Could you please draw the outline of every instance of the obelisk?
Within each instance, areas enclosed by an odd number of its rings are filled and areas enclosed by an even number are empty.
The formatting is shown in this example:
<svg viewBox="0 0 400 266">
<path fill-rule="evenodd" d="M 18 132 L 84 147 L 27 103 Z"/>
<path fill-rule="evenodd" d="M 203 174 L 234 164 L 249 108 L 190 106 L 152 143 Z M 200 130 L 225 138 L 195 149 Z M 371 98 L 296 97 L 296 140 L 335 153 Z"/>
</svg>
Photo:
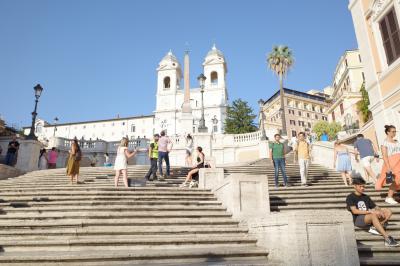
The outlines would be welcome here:
<svg viewBox="0 0 400 266">
<path fill-rule="evenodd" d="M 182 106 L 181 116 L 180 123 L 180 128 L 179 132 L 183 135 L 190 133 L 193 133 L 193 120 L 192 109 L 190 103 L 190 70 L 189 66 L 190 62 L 189 57 L 189 51 L 186 51 L 184 57 L 184 100 Z"/>
</svg>

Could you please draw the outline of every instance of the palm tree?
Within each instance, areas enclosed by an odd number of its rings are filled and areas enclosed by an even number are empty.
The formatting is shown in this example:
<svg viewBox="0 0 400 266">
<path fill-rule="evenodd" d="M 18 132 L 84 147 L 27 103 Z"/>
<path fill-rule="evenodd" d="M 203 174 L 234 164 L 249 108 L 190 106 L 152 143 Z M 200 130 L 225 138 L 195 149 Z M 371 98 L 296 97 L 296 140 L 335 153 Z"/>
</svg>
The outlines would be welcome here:
<svg viewBox="0 0 400 266">
<path fill-rule="evenodd" d="M 282 135 L 287 135 L 286 122 L 284 104 L 284 99 L 283 78 L 285 77 L 289 70 L 294 64 L 294 60 L 292 52 L 287 46 L 280 45 L 278 46 L 274 46 L 272 50 L 267 57 L 267 63 L 269 68 L 279 77 L 280 89 L 281 112 L 282 128 Z"/>
</svg>

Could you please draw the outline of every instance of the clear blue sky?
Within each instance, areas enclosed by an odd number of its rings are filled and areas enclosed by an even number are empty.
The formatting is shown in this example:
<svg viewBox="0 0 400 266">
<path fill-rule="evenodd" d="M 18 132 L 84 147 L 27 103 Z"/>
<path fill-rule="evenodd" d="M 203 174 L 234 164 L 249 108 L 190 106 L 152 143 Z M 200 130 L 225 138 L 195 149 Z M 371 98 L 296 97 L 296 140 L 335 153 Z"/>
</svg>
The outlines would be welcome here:
<svg viewBox="0 0 400 266">
<path fill-rule="evenodd" d="M 274 44 L 286 44 L 293 50 L 296 62 L 286 81 L 286 87 L 303 91 L 322 88 L 331 84 L 333 72 L 340 57 L 345 50 L 357 48 L 357 44 L 347 0 L 333 1 L 310 0 L 252 1 L 217 1 L 213 0 L 193 1 L 161 1 L 149 0 L 143 1 L 63 0 L 0 0 L 0 113 L 8 123 L 23 126 L 29 125 L 34 102 L 33 86 L 39 82 L 44 88 L 38 111 L 39 116 L 51 122 L 56 115 L 63 122 L 68 122 L 110 118 L 119 116 L 148 115 L 155 110 L 156 68 L 163 55 L 171 48 L 182 64 L 186 41 L 191 47 L 191 84 L 197 86 L 196 76 L 202 71 L 201 63 L 214 42 L 225 55 L 228 66 L 227 84 L 231 101 L 240 97 L 249 102 L 253 108 L 257 108 L 257 99 L 270 97 L 277 88 L 278 80 L 265 65 L 265 57 Z"/>
</svg>

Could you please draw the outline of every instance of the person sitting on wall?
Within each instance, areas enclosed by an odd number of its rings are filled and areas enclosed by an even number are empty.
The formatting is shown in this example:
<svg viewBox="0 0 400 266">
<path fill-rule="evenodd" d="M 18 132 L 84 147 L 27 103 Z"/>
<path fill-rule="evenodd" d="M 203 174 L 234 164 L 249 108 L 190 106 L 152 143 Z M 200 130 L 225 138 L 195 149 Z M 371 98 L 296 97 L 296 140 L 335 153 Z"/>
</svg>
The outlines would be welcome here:
<svg viewBox="0 0 400 266">
<path fill-rule="evenodd" d="M 372 200 L 368 195 L 364 194 L 365 186 L 366 182 L 361 178 L 354 178 L 352 183 L 355 191 L 347 196 L 346 201 L 347 209 L 352 213 L 355 226 L 366 229 L 369 227 L 369 233 L 376 235 L 382 235 L 384 239 L 385 246 L 391 247 L 395 247 L 400 245 L 400 244 L 395 241 L 393 237 L 387 234 L 386 229 L 388 225 L 388 221 L 392 215 L 392 211 L 388 209 L 384 208 L 379 208 Z"/>
<path fill-rule="evenodd" d="M 184 182 L 184 183 L 181 184 L 180 187 L 185 187 L 189 186 L 189 188 L 193 187 L 197 185 L 197 181 L 192 181 L 194 175 L 198 173 L 200 168 L 204 168 L 205 164 L 204 165 L 205 160 L 205 156 L 203 152 L 202 151 L 202 146 L 201 148 L 200 146 L 196 148 L 197 152 L 197 159 L 196 157 L 197 162 L 196 166 L 190 170 Z M 190 184 L 187 183 L 191 182 L 190 183 Z"/>
</svg>

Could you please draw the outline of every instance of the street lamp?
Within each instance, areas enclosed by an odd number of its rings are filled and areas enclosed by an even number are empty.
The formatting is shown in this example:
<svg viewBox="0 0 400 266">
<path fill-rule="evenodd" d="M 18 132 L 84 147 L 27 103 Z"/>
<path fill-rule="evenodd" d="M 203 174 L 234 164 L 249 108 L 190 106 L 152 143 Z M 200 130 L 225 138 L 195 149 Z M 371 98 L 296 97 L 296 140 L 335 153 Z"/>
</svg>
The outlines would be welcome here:
<svg viewBox="0 0 400 266">
<path fill-rule="evenodd" d="M 204 86 L 206 78 L 203 73 L 199 75 L 197 79 L 198 79 L 200 85 L 201 99 L 201 118 L 199 123 L 198 132 L 203 133 L 204 133 L 208 132 L 208 128 L 205 126 L 204 109 L 204 97 L 203 99 L 204 91 Z"/>
<path fill-rule="evenodd" d="M 37 140 L 37 138 L 35 135 L 35 122 L 37 114 L 37 107 L 38 101 L 40 97 L 43 90 L 43 89 L 40 84 L 38 84 L 34 87 L 35 95 L 35 105 L 34 110 L 32 113 L 32 122 L 30 132 L 26 139 L 33 140 Z"/>
<path fill-rule="evenodd" d="M 59 121 L 58 117 L 55 117 L 54 120 L 54 130 L 53 135 L 54 137 L 57 130 L 57 122 Z"/>
<path fill-rule="evenodd" d="M 266 136 L 264 126 L 264 113 L 263 111 L 264 101 L 261 99 L 260 98 L 258 102 L 260 110 L 259 112 L 260 126 L 260 127 L 262 135 L 261 136 L 261 140 L 265 140 L 267 139 Z"/>
</svg>

